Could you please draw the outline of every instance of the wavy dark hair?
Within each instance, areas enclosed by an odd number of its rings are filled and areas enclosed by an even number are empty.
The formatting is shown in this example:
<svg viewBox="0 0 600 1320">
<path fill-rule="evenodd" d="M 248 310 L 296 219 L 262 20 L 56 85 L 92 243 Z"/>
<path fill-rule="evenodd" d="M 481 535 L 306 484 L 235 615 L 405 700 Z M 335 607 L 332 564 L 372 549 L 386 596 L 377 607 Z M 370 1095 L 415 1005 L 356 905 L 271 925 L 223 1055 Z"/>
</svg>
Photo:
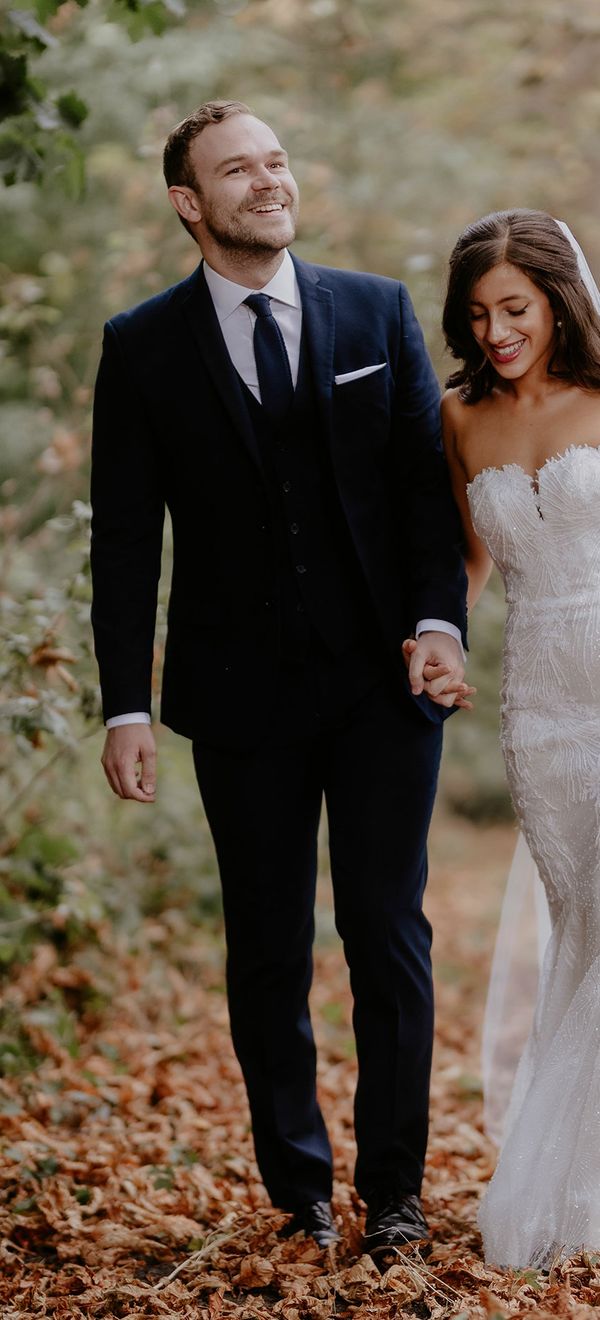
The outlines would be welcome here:
<svg viewBox="0 0 600 1320">
<path fill-rule="evenodd" d="M 498 376 L 474 336 L 469 317 L 469 304 L 473 287 L 492 267 L 508 262 L 523 271 L 548 298 L 557 322 L 561 321 L 547 374 L 589 390 L 600 390 L 600 320 L 581 278 L 576 255 L 567 238 L 554 219 L 545 212 L 525 208 L 492 213 L 468 226 L 460 236 L 451 254 L 448 285 L 443 315 L 443 329 L 447 346 L 454 358 L 463 365 L 448 378 L 447 387 L 458 387 L 460 397 L 465 403 L 474 404 L 490 393 Z"/>
</svg>

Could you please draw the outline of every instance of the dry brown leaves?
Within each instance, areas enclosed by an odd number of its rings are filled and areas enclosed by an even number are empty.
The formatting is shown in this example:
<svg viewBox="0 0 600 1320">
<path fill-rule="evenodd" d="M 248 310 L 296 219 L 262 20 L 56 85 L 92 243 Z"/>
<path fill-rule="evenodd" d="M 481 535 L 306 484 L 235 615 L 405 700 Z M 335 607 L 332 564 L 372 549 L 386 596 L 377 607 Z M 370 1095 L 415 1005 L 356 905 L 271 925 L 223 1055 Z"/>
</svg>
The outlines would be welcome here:
<svg viewBox="0 0 600 1320">
<path fill-rule="evenodd" d="M 77 1055 L 40 1020 L 29 1025 L 33 1045 L 46 1057 L 37 1072 L 0 1083 L 3 1153 L 0 1162 L 0 1303 L 3 1320 L 50 1316 L 81 1320 L 122 1317 L 166 1317 L 179 1320 L 267 1320 L 310 1320 L 415 1317 L 582 1317 L 595 1315 L 600 1301 L 600 1269 L 596 1261 L 581 1256 L 550 1274 L 494 1272 L 484 1267 L 475 1222 L 478 1201 L 495 1157 L 481 1130 L 481 1103 L 477 1080 L 482 991 L 487 970 L 494 896 L 480 878 L 492 845 L 507 862 L 512 842 L 504 830 L 483 841 L 465 826 L 463 865 L 435 867 L 428 909 L 437 932 L 438 1030 L 432 1101 L 432 1131 L 424 1197 L 434 1242 L 427 1254 L 409 1247 L 383 1276 L 361 1250 L 362 1208 L 352 1188 L 352 1099 L 355 1074 L 346 973 L 339 948 L 325 939 L 317 953 L 313 1013 L 320 1046 L 320 1088 L 336 1159 L 335 1207 L 344 1245 L 326 1254 L 304 1239 L 278 1236 L 286 1217 L 271 1209 L 255 1169 L 244 1091 L 228 1037 L 221 948 L 196 929 L 173 948 L 156 918 L 143 927 L 135 954 L 106 941 L 65 968 L 45 945 L 8 991 L 16 1008 L 39 1003 L 59 988 L 68 997 L 110 982 L 111 996 L 79 1017 Z"/>
</svg>

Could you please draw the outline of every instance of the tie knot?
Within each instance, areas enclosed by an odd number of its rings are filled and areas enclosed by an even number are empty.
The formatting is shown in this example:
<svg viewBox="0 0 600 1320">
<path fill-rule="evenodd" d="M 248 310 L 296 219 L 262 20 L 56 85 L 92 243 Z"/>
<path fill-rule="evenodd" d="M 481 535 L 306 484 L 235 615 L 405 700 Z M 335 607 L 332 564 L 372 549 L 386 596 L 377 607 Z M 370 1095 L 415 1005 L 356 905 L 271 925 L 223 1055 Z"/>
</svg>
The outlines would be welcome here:
<svg viewBox="0 0 600 1320">
<path fill-rule="evenodd" d="M 270 299 L 267 295 L 260 293 L 250 295 L 243 302 L 259 317 L 271 317 L 272 315 L 270 303 Z"/>
</svg>

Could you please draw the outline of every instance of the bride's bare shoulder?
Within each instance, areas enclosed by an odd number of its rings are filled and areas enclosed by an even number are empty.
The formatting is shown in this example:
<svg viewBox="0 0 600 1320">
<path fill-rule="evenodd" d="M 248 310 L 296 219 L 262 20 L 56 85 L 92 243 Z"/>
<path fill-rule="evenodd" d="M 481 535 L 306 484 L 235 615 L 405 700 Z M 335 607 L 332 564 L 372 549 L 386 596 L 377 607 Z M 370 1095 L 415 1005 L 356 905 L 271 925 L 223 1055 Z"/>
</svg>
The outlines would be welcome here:
<svg viewBox="0 0 600 1320">
<path fill-rule="evenodd" d="M 448 410 L 452 410 L 456 408 L 462 409 L 467 406 L 461 398 L 460 387 L 446 388 L 442 396 L 442 408 Z"/>
<path fill-rule="evenodd" d="M 458 434 L 465 433 L 473 427 L 480 428 L 482 419 L 487 415 L 497 402 L 495 392 L 485 396 L 476 402 L 467 402 L 461 395 L 461 391 L 459 387 L 447 389 L 442 397 L 441 403 L 442 417 L 445 423 Z"/>
<path fill-rule="evenodd" d="M 441 412 L 443 429 L 446 445 L 456 450 L 468 426 L 468 415 L 472 412 L 472 408 L 461 399 L 459 388 L 451 388 L 446 390 L 442 397 L 441 404 Z"/>
</svg>

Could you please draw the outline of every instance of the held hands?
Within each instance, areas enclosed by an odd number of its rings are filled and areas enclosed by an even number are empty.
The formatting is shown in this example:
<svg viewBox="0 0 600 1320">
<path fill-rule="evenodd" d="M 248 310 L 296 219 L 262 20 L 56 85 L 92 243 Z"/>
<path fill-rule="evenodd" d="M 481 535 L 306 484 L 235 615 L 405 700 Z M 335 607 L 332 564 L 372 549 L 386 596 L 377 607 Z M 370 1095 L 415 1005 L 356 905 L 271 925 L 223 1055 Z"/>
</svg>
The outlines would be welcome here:
<svg viewBox="0 0 600 1320">
<path fill-rule="evenodd" d="M 467 699 L 477 690 L 463 682 L 464 665 L 458 644 L 452 636 L 441 632 L 431 631 L 422 633 L 418 639 L 406 639 L 402 648 L 413 696 L 425 692 L 434 703 L 447 707 L 455 706 L 469 710 L 473 709 L 473 703 Z"/>
<path fill-rule="evenodd" d="M 148 724 L 130 723 L 111 728 L 107 733 L 101 761 L 105 774 L 114 793 L 119 797 L 149 803 L 155 801 L 156 767 L 156 746 L 151 728 Z M 137 772 L 136 767 L 141 764 L 141 770 Z"/>
</svg>

